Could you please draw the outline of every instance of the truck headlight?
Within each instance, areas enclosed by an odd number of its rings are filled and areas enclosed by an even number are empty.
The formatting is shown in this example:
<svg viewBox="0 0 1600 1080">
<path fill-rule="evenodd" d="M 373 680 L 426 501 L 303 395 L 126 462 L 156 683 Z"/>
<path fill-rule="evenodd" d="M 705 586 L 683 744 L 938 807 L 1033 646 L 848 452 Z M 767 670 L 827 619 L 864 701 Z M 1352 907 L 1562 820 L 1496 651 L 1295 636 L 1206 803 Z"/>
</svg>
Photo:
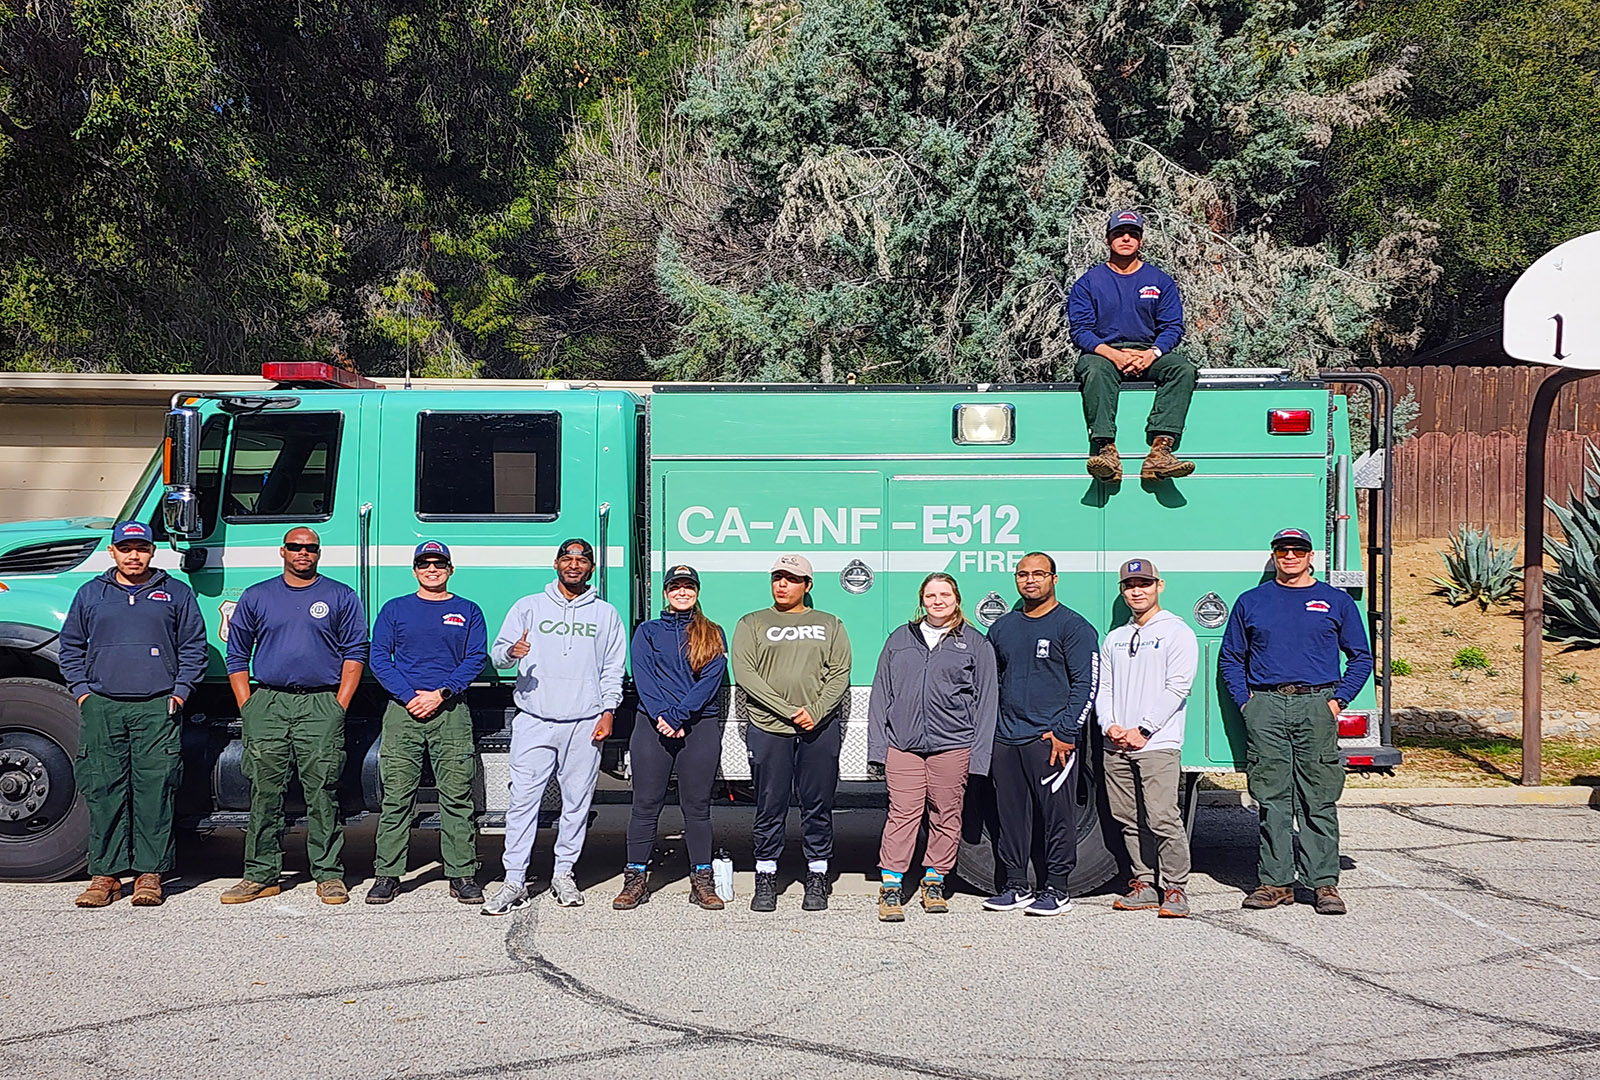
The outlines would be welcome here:
<svg viewBox="0 0 1600 1080">
<path fill-rule="evenodd" d="M 1008 445 L 1014 442 L 1015 435 L 1014 418 L 1014 406 L 1008 403 L 962 403 L 954 406 L 953 425 L 953 441 L 960 445 Z"/>
</svg>

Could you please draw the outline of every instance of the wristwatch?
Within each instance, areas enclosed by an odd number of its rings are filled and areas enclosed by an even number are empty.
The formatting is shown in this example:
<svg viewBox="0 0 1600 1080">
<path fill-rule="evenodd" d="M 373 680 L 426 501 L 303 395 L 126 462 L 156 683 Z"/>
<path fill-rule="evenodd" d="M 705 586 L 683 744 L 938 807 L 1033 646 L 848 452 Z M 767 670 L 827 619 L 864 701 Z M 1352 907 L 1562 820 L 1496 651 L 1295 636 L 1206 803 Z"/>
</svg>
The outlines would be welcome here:
<svg viewBox="0 0 1600 1080">
<path fill-rule="evenodd" d="M 1335 703 L 1338 708 L 1341 712 L 1345 709 L 1348 703 L 1344 700 L 1336 697 L 1329 699 Z"/>
<path fill-rule="evenodd" d="M 1149 728 L 1142 726 L 1136 728 L 1142 736 L 1147 740 L 1152 737 L 1153 733 Z"/>
<path fill-rule="evenodd" d="M 438 690 L 441 696 L 441 700 L 447 701 L 456 695 L 454 693 L 449 687 L 445 687 Z"/>
</svg>

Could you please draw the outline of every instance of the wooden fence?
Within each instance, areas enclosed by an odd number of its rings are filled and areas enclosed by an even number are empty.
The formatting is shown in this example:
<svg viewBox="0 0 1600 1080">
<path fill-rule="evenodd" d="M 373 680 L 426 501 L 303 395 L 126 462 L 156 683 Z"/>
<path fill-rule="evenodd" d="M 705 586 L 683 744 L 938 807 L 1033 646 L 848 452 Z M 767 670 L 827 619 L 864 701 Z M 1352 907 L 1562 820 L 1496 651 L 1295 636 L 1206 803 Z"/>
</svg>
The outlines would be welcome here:
<svg viewBox="0 0 1600 1080">
<path fill-rule="evenodd" d="M 1459 431 L 1452 434 L 1429 430 L 1400 445 L 1394 460 L 1394 538 L 1399 541 L 1450 536 L 1461 525 L 1491 528 L 1496 538 L 1520 540 L 1524 517 L 1523 479 L 1525 439 L 1522 433 Z M 1558 430 L 1550 432 L 1546 465 L 1546 494 L 1564 504 L 1569 486 L 1582 492 L 1585 435 L 1600 439 L 1591 431 Z M 1553 515 L 1546 513 L 1546 531 L 1560 536 Z"/>
<path fill-rule="evenodd" d="M 1504 432 L 1525 434 L 1530 406 L 1540 381 L 1555 368 L 1521 364 L 1492 366 L 1457 365 L 1453 366 L 1427 365 L 1377 368 L 1393 384 L 1398 398 L 1405 398 L 1409 386 L 1420 409 L 1414 428 L 1417 433 L 1438 432 L 1447 434 Z M 1552 431 L 1600 433 L 1600 375 L 1565 386 L 1558 396 L 1551 420 Z"/>
</svg>

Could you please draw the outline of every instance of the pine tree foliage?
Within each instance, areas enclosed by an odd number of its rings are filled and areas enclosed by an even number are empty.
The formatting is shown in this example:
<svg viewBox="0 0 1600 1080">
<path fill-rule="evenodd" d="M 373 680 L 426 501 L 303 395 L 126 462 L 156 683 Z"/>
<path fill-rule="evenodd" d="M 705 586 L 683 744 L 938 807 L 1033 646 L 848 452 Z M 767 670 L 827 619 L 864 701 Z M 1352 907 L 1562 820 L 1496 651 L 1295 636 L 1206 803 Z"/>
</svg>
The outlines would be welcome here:
<svg viewBox="0 0 1600 1080">
<path fill-rule="evenodd" d="M 1370 45 L 1346 28 L 1353 3 L 1222 0 L 935 0 L 757 0 L 720 19 L 677 116 L 677 139 L 693 164 L 658 160 L 615 181 L 659 228 L 656 284 L 675 312 L 676 345 L 659 358 L 662 371 L 679 378 L 913 381 L 1067 378 L 1074 355 L 1059 314 L 1066 286 L 1103 257 L 1106 211 L 1131 204 L 1147 212 L 1146 255 L 1177 278 L 1186 303 L 1189 354 L 1203 366 L 1272 365 L 1304 370 L 1370 360 L 1415 341 L 1418 310 L 1437 276 L 1430 223 L 1406 216 L 1365 249 L 1286 244 L 1276 233 L 1336 130 L 1371 123 L 1407 84 L 1405 57 L 1357 81 L 1337 79 Z"/>
</svg>

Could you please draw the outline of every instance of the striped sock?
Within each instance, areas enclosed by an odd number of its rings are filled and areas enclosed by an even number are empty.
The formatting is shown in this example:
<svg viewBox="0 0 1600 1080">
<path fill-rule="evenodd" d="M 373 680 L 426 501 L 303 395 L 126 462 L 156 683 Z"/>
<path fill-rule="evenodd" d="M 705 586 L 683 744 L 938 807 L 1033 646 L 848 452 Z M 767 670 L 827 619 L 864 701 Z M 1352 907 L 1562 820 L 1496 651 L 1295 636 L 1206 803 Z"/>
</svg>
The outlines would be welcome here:
<svg viewBox="0 0 1600 1080">
<path fill-rule="evenodd" d="M 938 883 L 943 882 L 945 875 L 933 868 L 925 868 L 923 879 L 924 883 Z"/>
<path fill-rule="evenodd" d="M 880 869 L 882 884 L 887 887 L 895 888 L 899 888 L 902 884 L 904 876 L 902 872 L 897 872 L 885 869 Z"/>
<path fill-rule="evenodd" d="M 625 865 L 625 870 L 642 873 L 647 870 L 647 863 L 629 863 Z"/>
</svg>

